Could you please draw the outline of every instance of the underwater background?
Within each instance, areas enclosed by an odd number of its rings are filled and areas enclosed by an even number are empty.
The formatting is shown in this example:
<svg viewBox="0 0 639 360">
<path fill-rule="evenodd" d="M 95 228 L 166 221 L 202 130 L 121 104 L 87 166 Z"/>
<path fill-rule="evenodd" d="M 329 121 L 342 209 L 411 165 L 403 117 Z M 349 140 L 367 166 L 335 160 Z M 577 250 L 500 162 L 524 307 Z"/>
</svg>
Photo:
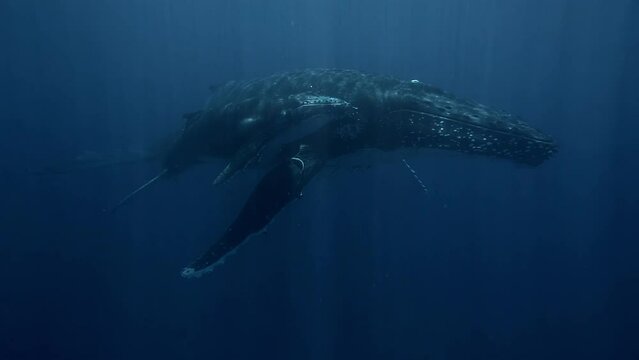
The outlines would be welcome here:
<svg viewBox="0 0 639 360">
<path fill-rule="evenodd" d="M 639 122 L 639 2 L 630 0 L 113 0 L 1 0 L 0 5 L 0 359 L 639 359 Z M 257 178 L 251 171 L 220 188 L 211 186 L 223 163 L 201 166 L 173 180 L 157 184 L 115 215 L 101 211 L 159 172 L 160 164 L 150 161 L 74 171 L 38 172 L 75 159 L 128 159 L 148 150 L 183 125 L 182 114 L 201 109 L 209 95 L 209 86 L 307 67 L 345 68 L 419 80 L 516 115 L 556 138 L 561 150 L 537 169 L 515 165 L 508 161 L 436 151 L 408 160 L 430 191 L 425 194 L 401 162 L 385 162 L 367 169 L 330 171 L 311 181 L 302 198 L 285 208 L 265 234 L 255 237 L 212 273 L 196 280 L 180 278 L 180 270 L 204 250 L 232 220 Z"/>
</svg>

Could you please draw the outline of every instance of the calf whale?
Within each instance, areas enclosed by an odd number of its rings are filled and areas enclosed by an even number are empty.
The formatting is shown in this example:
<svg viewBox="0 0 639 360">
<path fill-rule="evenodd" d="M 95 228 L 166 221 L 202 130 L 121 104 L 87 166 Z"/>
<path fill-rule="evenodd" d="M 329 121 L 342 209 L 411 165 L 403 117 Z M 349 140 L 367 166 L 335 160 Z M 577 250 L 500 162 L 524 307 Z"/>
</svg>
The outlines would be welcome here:
<svg viewBox="0 0 639 360">
<path fill-rule="evenodd" d="M 204 108 L 186 115 L 181 134 L 164 156 L 160 174 L 146 184 L 142 188 L 158 179 L 176 176 L 192 166 L 213 157 L 227 159 L 227 165 L 212 182 L 216 184 L 224 183 L 246 168 L 258 164 L 266 165 L 267 170 L 251 193 L 234 220 L 208 249 L 181 272 L 183 277 L 198 277 L 223 261 L 225 256 L 234 251 L 252 235 L 263 230 L 282 208 L 299 197 L 303 188 L 328 164 L 344 156 L 373 149 L 385 152 L 416 149 L 439 149 L 501 158 L 532 166 L 540 165 L 558 150 L 553 139 L 514 116 L 472 101 L 460 99 L 449 93 L 416 80 L 402 80 L 387 76 L 371 75 L 351 70 L 325 69 L 311 69 L 277 74 L 255 80 L 230 82 L 217 88 Z"/>
</svg>

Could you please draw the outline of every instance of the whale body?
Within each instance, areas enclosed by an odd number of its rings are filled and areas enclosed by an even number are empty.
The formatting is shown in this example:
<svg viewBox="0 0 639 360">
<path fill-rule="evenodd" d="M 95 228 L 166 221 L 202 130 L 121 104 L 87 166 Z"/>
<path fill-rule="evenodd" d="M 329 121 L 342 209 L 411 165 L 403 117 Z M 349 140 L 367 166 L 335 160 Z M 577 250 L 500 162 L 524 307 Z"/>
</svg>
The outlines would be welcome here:
<svg viewBox="0 0 639 360">
<path fill-rule="evenodd" d="M 267 170 L 234 220 L 209 249 L 182 271 L 184 277 L 194 277 L 208 271 L 241 245 L 249 236 L 262 230 L 285 205 L 298 198 L 305 185 L 328 164 L 347 155 L 372 150 L 387 152 L 416 149 L 438 149 L 499 158 L 537 167 L 557 152 L 557 144 L 551 137 L 534 128 L 516 116 L 469 100 L 460 99 L 449 93 L 416 80 L 402 80 L 387 76 L 371 75 L 351 70 L 327 69 L 310 69 L 277 74 L 256 80 L 230 82 L 216 89 L 204 109 L 185 115 L 186 122 L 180 136 L 163 158 L 162 177 L 174 176 L 210 157 L 227 159 L 227 164 L 213 182 L 221 185 L 245 168 L 258 164 L 266 165 Z"/>
</svg>

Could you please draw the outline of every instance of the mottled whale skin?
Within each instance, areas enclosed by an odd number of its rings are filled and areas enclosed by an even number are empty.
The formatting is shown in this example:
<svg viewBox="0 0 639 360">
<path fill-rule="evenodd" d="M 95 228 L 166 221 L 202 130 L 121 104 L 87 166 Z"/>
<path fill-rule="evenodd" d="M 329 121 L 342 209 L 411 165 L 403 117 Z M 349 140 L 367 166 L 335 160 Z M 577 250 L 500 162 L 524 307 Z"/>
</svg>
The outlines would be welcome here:
<svg viewBox="0 0 639 360">
<path fill-rule="evenodd" d="M 231 82 L 216 89 L 204 109 L 187 115 L 182 135 L 166 155 L 163 164 L 167 176 L 175 175 L 209 157 L 225 158 L 230 161 L 214 182 L 218 185 L 246 167 L 259 162 L 269 153 L 269 169 L 253 191 L 235 220 L 209 249 L 181 273 L 186 277 L 198 276 L 209 270 L 253 234 L 262 230 L 285 205 L 298 197 L 302 189 L 327 163 L 342 156 L 370 149 L 389 151 L 408 149 L 441 149 L 506 159 L 536 167 L 557 152 L 556 141 L 511 114 L 493 109 L 475 102 L 459 99 L 449 93 L 415 80 L 401 80 L 386 76 L 370 75 L 350 70 L 315 69 L 278 74 L 251 81 Z"/>
</svg>

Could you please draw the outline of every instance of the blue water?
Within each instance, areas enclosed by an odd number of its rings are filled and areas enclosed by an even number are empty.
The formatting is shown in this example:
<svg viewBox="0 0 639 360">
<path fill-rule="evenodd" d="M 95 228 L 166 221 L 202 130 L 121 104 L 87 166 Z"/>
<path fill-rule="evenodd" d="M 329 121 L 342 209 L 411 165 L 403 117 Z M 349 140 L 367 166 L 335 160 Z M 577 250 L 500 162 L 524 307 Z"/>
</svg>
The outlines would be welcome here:
<svg viewBox="0 0 639 360">
<path fill-rule="evenodd" d="M 629 0 L 334 0 L 320 1 L 298 0 L 110 0 L 2 0 L 0 12 L 0 359 L 639 359 L 639 186 L 639 70 L 639 2 Z M 211 185 L 222 164 L 203 166 L 154 187 L 112 217 L 101 211 L 159 171 L 157 162 L 44 176 L 29 171 L 66 161 L 88 151 L 103 154 L 143 151 L 182 125 L 181 115 L 202 107 L 212 85 L 306 67 L 348 68 L 429 82 L 465 97 L 517 114 L 558 140 L 560 153 L 536 169 L 492 159 L 434 152 L 409 161 L 430 191 L 425 194 L 401 162 L 389 162 L 364 170 L 327 172 L 308 185 L 302 199 L 285 208 L 265 234 L 253 239 L 213 273 L 198 280 L 184 280 L 178 274 L 230 224 L 257 178 L 251 172 L 220 188 Z"/>
</svg>

